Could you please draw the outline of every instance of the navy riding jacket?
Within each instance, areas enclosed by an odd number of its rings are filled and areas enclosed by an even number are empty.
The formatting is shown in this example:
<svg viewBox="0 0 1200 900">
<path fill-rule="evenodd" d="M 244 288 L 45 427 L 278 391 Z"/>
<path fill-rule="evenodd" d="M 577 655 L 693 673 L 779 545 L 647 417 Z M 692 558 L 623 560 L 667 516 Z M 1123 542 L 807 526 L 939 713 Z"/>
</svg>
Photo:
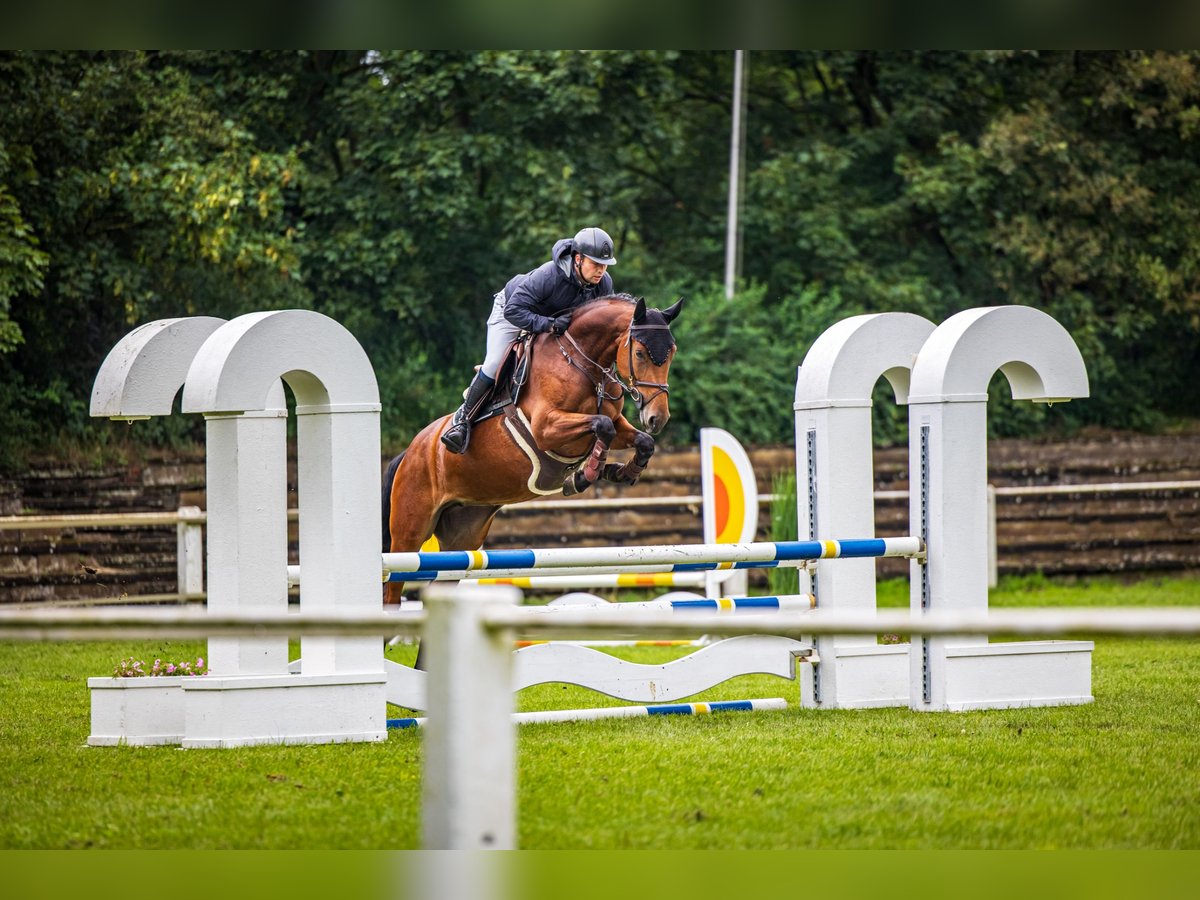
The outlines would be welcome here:
<svg viewBox="0 0 1200 900">
<path fill-rule="evenodd" d="M 593 298 L 613 294 L 613 282 L 607 271 L 596 285 L 583 284 L 575 276 L 573 261 L 573 239 L 559 239 L 553 246 L 550 260 L 530 272 L 513 277 L 506 285 L 504 315 L 509 322 L 524 330 L 536 333 L 549 331 L 551 319 Z"/>
</svg>

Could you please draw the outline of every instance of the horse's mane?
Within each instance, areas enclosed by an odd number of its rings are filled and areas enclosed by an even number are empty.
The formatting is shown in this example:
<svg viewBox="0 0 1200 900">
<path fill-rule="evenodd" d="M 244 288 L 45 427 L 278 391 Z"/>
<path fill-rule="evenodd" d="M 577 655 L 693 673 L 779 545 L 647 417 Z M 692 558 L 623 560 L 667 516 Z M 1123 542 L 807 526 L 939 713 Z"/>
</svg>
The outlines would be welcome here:
<svg viewBox="0 0 1200 900">
<path fill-rule="evenodd" d="M 613 294 L 594 297 L 588 299 L 575 308 L 578 310 L 605 301 L 619 300 L 631 303 L 636 303 L 640 298 L 624 292 L 619 292 Z"/>
<path fill-rule="evenodd" d="M 652 330 L 644 329 L 642 334 L 637 335 L 639 341 L 646 347 L 655 363 L 661 365 L 666 359 L 670 351 L 677 344 L 668 326 L 663 328 Z M 597 304 L 607 301 L 618 301 L 628 303 L 636 303 L 643 299 L 624 292 L 589 299 L 575 308 L 577 312 L 583 311 Z M 659 310 L 647 308 L 647 317 L 650 323 L 656 325 L 668 325 Z"/>
</svg>

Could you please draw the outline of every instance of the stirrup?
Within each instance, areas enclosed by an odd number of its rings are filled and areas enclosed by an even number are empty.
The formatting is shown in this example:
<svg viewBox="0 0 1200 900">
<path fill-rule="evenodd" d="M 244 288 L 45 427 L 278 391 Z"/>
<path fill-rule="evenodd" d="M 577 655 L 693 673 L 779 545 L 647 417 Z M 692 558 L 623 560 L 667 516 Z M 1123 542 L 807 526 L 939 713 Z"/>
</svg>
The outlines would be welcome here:
<svg viewBox="0 0 1200 900">
<path fill-rule="evenodd" d="M 463 454 L 468 447 L 471 431 L 471 422 L 461 407 L 454 417 L 451 424 L 443 433 L 440 439 L 450 452 L 457 454 Z"/>
</svg>

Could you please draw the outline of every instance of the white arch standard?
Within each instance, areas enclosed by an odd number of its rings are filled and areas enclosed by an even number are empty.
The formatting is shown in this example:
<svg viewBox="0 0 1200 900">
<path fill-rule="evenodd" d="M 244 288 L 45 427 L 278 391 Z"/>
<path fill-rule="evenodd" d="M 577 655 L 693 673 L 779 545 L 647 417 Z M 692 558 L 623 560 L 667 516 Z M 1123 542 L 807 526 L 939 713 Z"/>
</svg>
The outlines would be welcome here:
<svg viewBox="0 0 1200 900">
<path fill-rule="evenodd" d="M 184 385 L 183 410 L 203 413 L 210 419 L 209 538 L 235 555 L 241 568 L 254 571 L 255 584 L 243 579 L 233 603 L 244 608 L 276 603 L 281 591 L 286 605 L 286 491 L 262 500 L 254 517 L 245 499 L 257 483 L 286 485 L 284 431 L 266 435 L 247 423 L 278 417 L 278 381 L 286 381 L 297 401 L 300 560 L 307 573 L 300 600 L 303 611 L 377 612 L 383 608 L 379 566 L 379 395 L 372 366 L 358 342 L 337 322 L 311 310 L 257 312 L 236 318 L 213 333 L 194 356 Z M 286 658 L 258 676 L 210 677 L 185 685 L 187 720 L 184 747 L 235 746 L 254 743 L 386 740 L 382 643 L 372 638 L 304 637 L 302 673 L 288 675 Z M 219 571 L 210 545 L 210 572 Z"/>
<path fill-rule="evenodd" d="M 1079 350 L 1066 330 L 1047 314 L 1026 306 L 974 308 L 954 315 L 936 329 L 922 348 L 912 371 L 909 402 L 910 426 L 910 520 L 926 542 L 928 563 L 912 568 L 911 606 L 914 611 L 986 609 L 988 604 L 986 483 L 987 479 L 986 423 L 988 383 L 998 370 L 1008 378 L 1014 400 L 1054 402 L 1089 396 L 1086 369 Z M 1090 702 L 1091 642 L 1050 641 L 988 644 L 985 638 L 926 638 L 913 645 L 910 661 L 910 707 L 920 710 L 971 709 Z"/>
<path fill-rule="evenodd" d="M 813 344 L 798 370 L 795 397 L 797 508 L 800 539 L 834 539 L 849 535 L 874 537 L 874 497 L 871 414 L 873 390 L 880 377 L 887 377 L 899 405 L 908 402 L 909 377 L 915 358 L 934 329 L 933 323 L 918 315 L 896 312 L 853 316 L 830 327 Z M 804 705 L 831 708 L 905 705 L 908 701 L 908 645 L 879 645 L 872 636 L 822 636 L 814 642 L 820 663 L 801 669 L 801 700 Z M 819 607 L 873 612 L 876 604 L 874 559 L 848 559 L 817 564 L 816 578 L 801 572 L 800 592 L 813 592 Z"/>
</svg>

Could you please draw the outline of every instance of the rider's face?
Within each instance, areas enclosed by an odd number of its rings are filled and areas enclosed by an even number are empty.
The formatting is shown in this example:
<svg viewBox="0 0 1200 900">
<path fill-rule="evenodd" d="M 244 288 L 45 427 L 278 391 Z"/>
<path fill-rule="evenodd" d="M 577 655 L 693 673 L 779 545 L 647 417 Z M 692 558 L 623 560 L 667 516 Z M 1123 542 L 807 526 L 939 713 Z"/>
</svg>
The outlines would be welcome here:
<svg viewBox="0 0 1200 900">
<path fill-rule="evenodd" d="M 576 257 L 578 262 L 581 279 L 590 284 L 596 284 L 600 281 L 607 269 L 607 265 L 596 262 L 585 256 L 580 254 Z"/>
</svg>

